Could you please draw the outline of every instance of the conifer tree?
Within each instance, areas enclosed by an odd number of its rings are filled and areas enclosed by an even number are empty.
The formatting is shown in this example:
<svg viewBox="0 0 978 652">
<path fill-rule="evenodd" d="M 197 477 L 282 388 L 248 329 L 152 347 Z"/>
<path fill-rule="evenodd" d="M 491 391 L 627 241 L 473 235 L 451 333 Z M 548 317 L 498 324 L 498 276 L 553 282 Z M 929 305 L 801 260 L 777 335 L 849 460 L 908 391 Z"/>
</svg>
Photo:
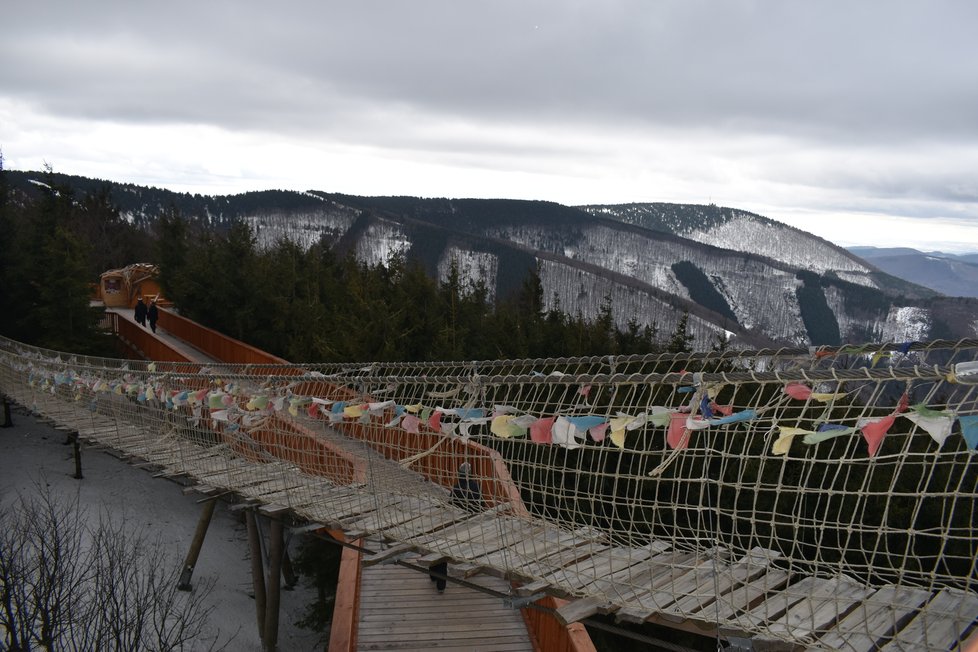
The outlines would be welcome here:
<svg viewBox="0 0 978 652">
<path fill-rule="evenodd" d="M 160 268 L 159 281 L 165 295 L 172 299 L 184 294 L 183 282 L 187 264 L 189 243 L 188 238 L 188 224 L 176 207 L 170 205 L 157 219 L 155 223 L 155 261 Z"/>
<path fill-rule="evenodd" d="M 692 343 L 696 337 L 687 331 L 688 327 L 689 314 L 688 310 L 684 310 L 679 320 L 675 329 L 666 346 L 666 351 L 672 353 L 687 353 L 692 351 Z"/>
<path fill-rule="evenodd" d="M 16 339 L 50 348 L 83 353 L 105 354 L 107 343 L 97 330 L 98 311 L 90 306 L 92 295 L 91 246 L 79 238 L 72 230 L 77 210 L 72 190 L 66 186 L 56 184 L 49 167 L 47 178 L 48 184 L 40 201 L 19 209 L 16 224 L 9 235 L 12 246 L 7 270 L 12 316 L 7 319 L 7 332 Z"/>
</svg>

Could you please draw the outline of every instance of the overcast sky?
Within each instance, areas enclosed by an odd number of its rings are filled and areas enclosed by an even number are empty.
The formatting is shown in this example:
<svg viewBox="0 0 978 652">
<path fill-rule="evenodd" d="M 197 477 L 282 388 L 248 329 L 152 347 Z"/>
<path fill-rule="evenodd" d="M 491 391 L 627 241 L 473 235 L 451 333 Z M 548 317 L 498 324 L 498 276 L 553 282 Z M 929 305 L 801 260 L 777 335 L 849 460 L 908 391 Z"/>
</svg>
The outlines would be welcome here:
<svg viewBox="0 0 978 652">
<path fill-rule="evenodd" d="M 978 251 L 978 1 L 808 0 L 512 0 L 451 0 L 254 2 L 250 0 L 143 2 L 96 0 L 60 2 L 7 2 L 0 18 L 0 142 L 6 169 L 41 169 L 47 162 L 55 171 L 206 194 L 277 188 L 360 194 L 543 199 L 567 204 L 649 202 L 713 203 L 757 212 L 845 245 L 907 246 L 948 251 Z"/>
</svg>

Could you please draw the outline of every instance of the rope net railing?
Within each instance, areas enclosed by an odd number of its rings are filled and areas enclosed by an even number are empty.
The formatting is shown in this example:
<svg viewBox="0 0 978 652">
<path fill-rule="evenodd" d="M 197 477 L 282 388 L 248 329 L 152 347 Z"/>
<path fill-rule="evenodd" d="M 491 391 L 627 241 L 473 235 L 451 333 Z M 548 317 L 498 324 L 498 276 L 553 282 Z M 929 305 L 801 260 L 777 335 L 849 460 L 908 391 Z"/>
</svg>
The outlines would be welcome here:
<svg viewBox="0 0 978 652">
<path fill-rule="evenodd" d="M 837 649 L 869 649 L 885 643 L 937 650 L 973 634 L 978 613 L 978 511 L 978 340 L 739 352 L 473 362 L 246 365 L 139 362 L 75 356 L 0 340 L 0 389 L 18 402 L 95 440 L 247 499 L 286 506 L 305 519 L 340 526 L 354 534 L 373 534 L 522 581 L 525 586 L 583 599 L 626 620 L 698 621 L 728 633 Z M 479 486 L 480 500 L 459 500 L 459 470 Z"/>
</svg>

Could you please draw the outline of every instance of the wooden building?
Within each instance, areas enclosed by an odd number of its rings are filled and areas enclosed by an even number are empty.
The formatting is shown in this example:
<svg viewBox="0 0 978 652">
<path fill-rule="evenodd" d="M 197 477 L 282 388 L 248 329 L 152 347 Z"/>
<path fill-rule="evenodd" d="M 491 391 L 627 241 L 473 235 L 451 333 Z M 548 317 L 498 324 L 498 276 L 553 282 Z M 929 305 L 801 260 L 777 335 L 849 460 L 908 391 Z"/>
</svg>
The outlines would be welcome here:
<svg viewBox="0 0 978 652">
<path fill-rule="evenodd" d="M 105 271 L 100 277 L 98 292 L 99 299 L 103 302 L 106 307 L 134 307 L 139 297 L 142 296 L 147 304 L 154 299 L 158 300 L 161 294 L 161 289 L 158 281 L 159 269 L 156 265 L 148 263 L 135 263 L 120 269 Z"/>
</svg>

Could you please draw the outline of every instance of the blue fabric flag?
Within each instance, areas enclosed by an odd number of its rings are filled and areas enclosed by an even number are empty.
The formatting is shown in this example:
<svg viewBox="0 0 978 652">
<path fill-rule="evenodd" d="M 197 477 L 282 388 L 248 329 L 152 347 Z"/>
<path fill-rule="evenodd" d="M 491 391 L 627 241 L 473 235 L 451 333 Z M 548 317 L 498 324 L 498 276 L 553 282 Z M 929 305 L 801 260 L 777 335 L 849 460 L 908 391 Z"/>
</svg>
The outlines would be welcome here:
<svg viewBox="0 0 978 652">
<path fill-rule="evenodd" d="M 598 416 L 570 416 L 565 418 L 579 431 L 585 431 L 606 422 L 606 418 Z"/>
<path fill-rule="evenodd" d="M 970 448 L 974 449 L 978 449 L 978 416 L 972 416 L 962 416 L 958 417 L 962 429 L 962 433 Z"/>
</svg>

